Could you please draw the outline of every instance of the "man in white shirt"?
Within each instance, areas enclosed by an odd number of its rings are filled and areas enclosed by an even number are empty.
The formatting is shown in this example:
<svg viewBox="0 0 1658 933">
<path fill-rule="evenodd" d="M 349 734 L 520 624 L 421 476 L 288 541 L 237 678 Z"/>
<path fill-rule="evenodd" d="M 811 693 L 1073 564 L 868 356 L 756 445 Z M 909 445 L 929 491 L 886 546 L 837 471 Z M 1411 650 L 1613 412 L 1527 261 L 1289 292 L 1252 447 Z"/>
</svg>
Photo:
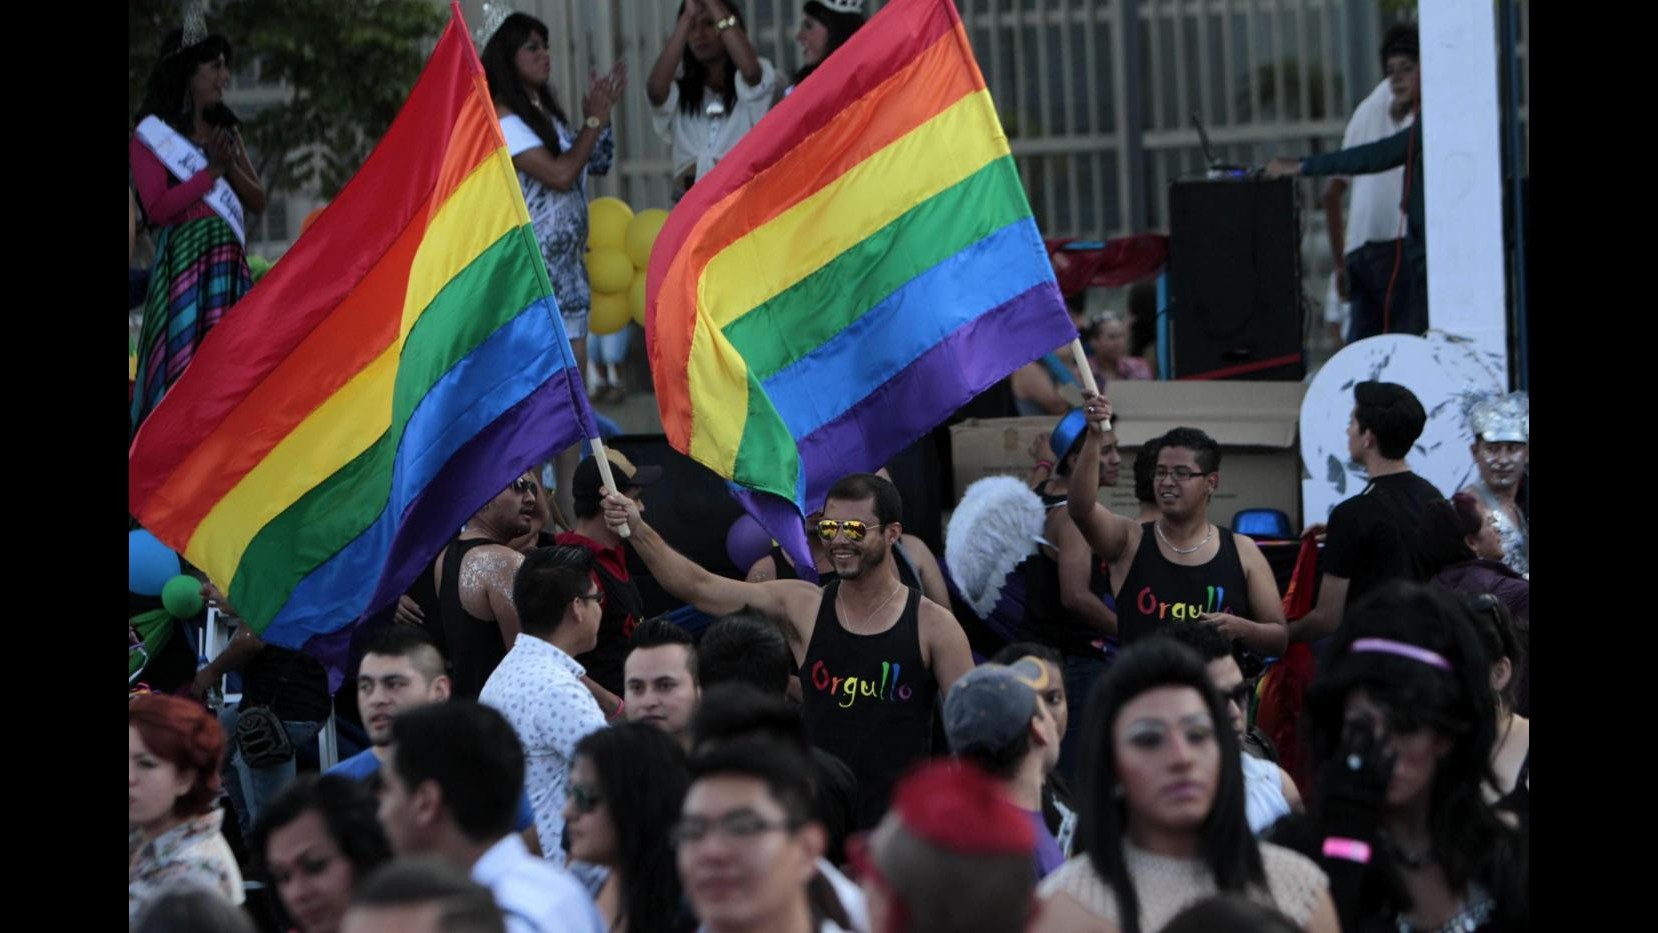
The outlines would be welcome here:
<svg viewBox="0 0 1658 933">
<path fill-rule="evenodd" d="M 593 571 L 591 553 L 577 546 L 560 546 L 536 550 L 525 558 L 514 579 L 512 594 L 522 628 L 512 646 L 483 687 L 479 701 L 503 713 L 523 747 L 527 768 L 525 784 L 547 860 L 563 866 L 563 815 L 570 768 L 577 741 L 606 725 L 596 698 L 581 679 L 585 671 L 573 657 L 596 646 L 602 612 L 603 591 Z"/>
<path fill-rule="evenodd" d="M 591 899 L 570 873 L 529 853 L 518 835 L 511 831 L 519 790 L 524 784 L 525 757 L 511 726 L 496 710 L 466 700 L 430 704 L 406 712 L 393 719 L 391 751 L 383 766 L 379 816 L 397 855 L 437 855 L 469 871 L 472 879 L 491 890 L 512 933 L 550 933 L 565 930 L 603 932 L 603 924 Z"/>
<path fill-rule="evenodd" d="M 1343 320 L 1340 304 L 1350 304 L 1351 317 L 1339 335 L 1348 343 L 1382 332 L 1383 304 L 1397 265 L 1398 279 L 1392 282 L 1396 303 L 1406 294 L 1411 265 L 1401 260 L 1404 167 L 1373 174 L 1330 178 L 1323 196 L 1332 255 L 1336 260 L 1334 294 L 1324 320 L 1339 326 Z M 1418 65 L 1418 32 L 1414 23 L 1398 23 L 1388 31 L 1380 52 L 1385 78 L 1354 111 L 1342 141 L 1342 150 L 1390 137 L 1413 123 L 1419 88 Z M 1343 220 L 1342 195 L 1351 188 L 1350 211 Z"/>
</svg>

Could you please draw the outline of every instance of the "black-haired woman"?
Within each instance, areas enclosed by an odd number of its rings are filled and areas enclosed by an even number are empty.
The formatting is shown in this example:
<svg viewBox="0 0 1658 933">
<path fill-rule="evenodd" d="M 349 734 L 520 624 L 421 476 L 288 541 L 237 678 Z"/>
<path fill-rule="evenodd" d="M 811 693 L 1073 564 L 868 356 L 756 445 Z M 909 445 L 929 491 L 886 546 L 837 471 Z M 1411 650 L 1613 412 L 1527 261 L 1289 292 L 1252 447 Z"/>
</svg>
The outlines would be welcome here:
<svg viewBox="0 0 1658 933">
<path fill-rule="evenodd" d="M 683 0 L 674 29 L 649 74 L 646 85 L 656 131 L 671 146 L 676 198 L 714 167 L 770 109 L 777 79 L 773 64 L 756 53 L 746 33 L 741 12 L 719 0 Z"/>
<path fill-rule="evenodd" d="M 630 723 L 592 733 L 576 744 L 564 815 L 572 858 L 608 868 L 609 874 L 596 896 L 598 910 L 611 933 L 694 930 L 695 920 L 684 907 L 675 853 L 668 834 L 678 815 L 690 780 L 684 755 L 677 743 L 664 732 L 646 723 Z"/>
<path fill-rule="evenodd" d="M 613 164 L 615 147 L 608 120 L 626 85 L 626 68 L 619 60 L 606 75 L 590 74 L 589 89 L 582 102 L 582 123 L 573 128 L 555 98 L 549 84 L 551 65 L 548 28 L 542 21 L 520 12 L 508 15 L 486 43 L 481 56 L 488 86 L 519 180 L 561 315 L 581 373 L 586 371 L 586 341 L 591 300 L 590 284 L 583 259 L 588 229 L 586 182 L 588 174 L 606 174 Z"/>
<path fill-rule="evenodd" d="M 849 40 L 866 22 L 863 12 L 864 0 L 809 0 L 804 4 L 802 21 L 795 38 L 801 53 L 802 65 L 795 73 L 791 84 L 779 93 L 779 100 L 787 95 L 816 70 L 837 50 Z"/>
<path fill-rule="evenodd" d="M 1330 876 L 1344 931 L 1481 931 L 1529 929 L 1528 846 L 1525 835 L 1505 822 L 1484 798 L 1482 788 L 1492 780 L 1491 763 L 1497 720 L 1487 657 L 1462 596 L 1440 588 L 1396 582 L 1371 594 L 1350 613 L 1334 637 L 1330 660 L 1307 696 L 1314 754 L 1323 767 L 1314 805 L 1305 818 L 1286 817 L 1271 835 L 1320 860 Z"/>
<path fill-rule="evenodd" d="M 1302 855 L 1253 839 L 1246 819 L 1242 753 L 1228 713 L 1199 656 L 1188 647 L 1160 637 L 1146 639 L 1124 651 L 1092 692 L 1088 708 L 1079 837 L 1082 853 L 1044 880 L 1038 890 L 1046 902 L 1036 928 L 1040 931 L 1104 930 L 1143 933 L 1161 930 L 1183 909 L 1217 893 L 1238 894 L 1278 909 L 1303 929 L 1320 933 L 1339 929 L 1323 872 Z"/>
<path fill-rule="evenodd" d="M 186 38 L 183 30 L 173 30 L 162 43 L 161 56 L 151 74 L 129 146 L 129 164 L 147 225 L 160 228 L 144 311 L 130 411 L 130 428 L 134 433 L 184 371 L 205 336 L 253 285 L 246 259 L 244 211 L 263 212 L 267 199 L 241 139 L 240 122 L 222 100 L 229 83 L 230 43 L 220 35 Z"/>
</svg>

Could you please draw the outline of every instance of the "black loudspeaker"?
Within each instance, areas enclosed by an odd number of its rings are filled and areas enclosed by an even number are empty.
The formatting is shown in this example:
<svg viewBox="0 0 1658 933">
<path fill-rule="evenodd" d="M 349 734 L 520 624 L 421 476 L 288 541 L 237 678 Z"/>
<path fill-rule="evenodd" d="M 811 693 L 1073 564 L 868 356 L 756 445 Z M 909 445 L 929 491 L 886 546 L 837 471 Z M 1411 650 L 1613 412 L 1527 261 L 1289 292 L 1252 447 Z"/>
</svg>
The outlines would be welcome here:
<svg viewBox="0 0 1658 933">
<path fill-rule="evenodd" d="M 1182 181 L 1170 184 L 1170 238 L 1168 324 L 1172 378 L 1181 379 L 1299 380 L 1305 377 L 1304 316 L 1299 267 L 1299 227 L 1291 178 Z"/>
</svg>

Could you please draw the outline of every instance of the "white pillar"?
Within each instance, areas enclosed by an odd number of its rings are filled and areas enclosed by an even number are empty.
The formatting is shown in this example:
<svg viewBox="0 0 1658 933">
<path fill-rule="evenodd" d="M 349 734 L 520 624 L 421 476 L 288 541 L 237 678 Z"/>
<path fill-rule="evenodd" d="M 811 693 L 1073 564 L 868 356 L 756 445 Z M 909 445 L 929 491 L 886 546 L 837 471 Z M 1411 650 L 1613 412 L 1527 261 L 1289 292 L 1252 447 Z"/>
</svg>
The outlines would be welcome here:
<svg viewBox="0 0 1658 933">
<path fill-rule="evenodd" d="M 1419 4 L 1423 130 L 1430 322 L 1431 328 L 1473 341 L 1482 359 L 1499 369 L 1498 377 L 1506 382 L 1508 369 L 1499 99 L 1494 5 L 1488 2 L 1449 2 L 1433 0 Z"/>
</svg>

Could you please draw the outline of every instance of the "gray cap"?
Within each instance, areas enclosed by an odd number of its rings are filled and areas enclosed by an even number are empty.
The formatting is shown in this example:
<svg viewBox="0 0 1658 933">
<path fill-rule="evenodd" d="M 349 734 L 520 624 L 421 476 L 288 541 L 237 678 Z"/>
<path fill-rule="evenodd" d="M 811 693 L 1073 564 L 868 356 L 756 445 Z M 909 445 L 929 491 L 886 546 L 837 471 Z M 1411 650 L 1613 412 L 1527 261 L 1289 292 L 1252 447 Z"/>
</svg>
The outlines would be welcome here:
<svg viewBox="0 0 1658 933">
<path fill-rule="evenodd" d="M 956 681 L 948 693 L 944 706 L 944 728 L 952 750 L 959 753 L 971 747 L 1000 752 L 1014 742 L 1028 729 L 1031 718 L 1037 713 L 1038 692 L 1050 688 L 1047 667 L 1033 658 L 1025 657 L 1011 665 L 987 663 L 973 669 Z"/>
</svg>

